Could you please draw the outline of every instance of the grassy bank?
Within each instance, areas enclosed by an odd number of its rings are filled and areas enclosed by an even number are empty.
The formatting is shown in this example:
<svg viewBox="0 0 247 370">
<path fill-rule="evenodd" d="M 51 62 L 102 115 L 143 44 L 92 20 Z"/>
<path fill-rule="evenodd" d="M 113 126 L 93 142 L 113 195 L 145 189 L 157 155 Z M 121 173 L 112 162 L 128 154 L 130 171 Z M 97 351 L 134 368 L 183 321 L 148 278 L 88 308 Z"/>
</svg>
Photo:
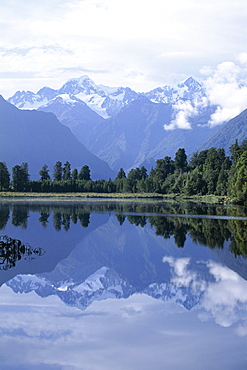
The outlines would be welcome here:
<svg viewBox="0 0 247 370">
<path fill-rule="evenodd" d="M 43 193 L 21 192 L 0 192 L 0 198 L 12 198 L 21 199 L 25 198 L 32 199 L 65 199 L 69 200 L 78 199 L 92 199 L 133 200 L 139 199 L 140 200 L 182 201 L 198 202 L 203 203 L 210 203 L 214 204 L 225 203 L 229 202 L 229 198 L 219 197 L 214 195 L 196 196 L 187 196 L 179 194 L 169 194 L 165 195 L 154 193 Z"/>
</svg>

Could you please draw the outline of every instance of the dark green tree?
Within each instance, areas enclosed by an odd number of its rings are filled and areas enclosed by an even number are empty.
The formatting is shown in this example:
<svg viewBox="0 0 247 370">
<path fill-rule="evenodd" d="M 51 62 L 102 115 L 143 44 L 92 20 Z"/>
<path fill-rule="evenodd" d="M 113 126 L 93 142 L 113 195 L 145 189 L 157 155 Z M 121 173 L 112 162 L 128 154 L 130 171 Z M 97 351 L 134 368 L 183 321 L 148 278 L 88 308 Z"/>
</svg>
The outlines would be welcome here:
<svg viewBox="0 0 247 370">
<path fill-rule="evenodd" d="M 218 177 L 221 171 L 226 158 L 225 154 L 224 149 L 222 149 L 210 148 L 207 152 L 207 157 L 203 166 L 203 181 L 204 179 L 207 185 L 207 192 L 208 194 L 212 194 L 216 193 L 216 189 L 218 180 Z"/>
<path fill-rule="evenodd" d="M 247 201 L 247 150 L 242 153 L 242 154 L 237 161 L 235 168 L 234 174 L 229 181 L 229 189 L 228 193 L 230 197 L 235 199 L 240 203 L 246 203 Z"/>
<path fill-rule="evenodd" d="M 160 193 L 164 193 L 168 190 L 164 188 L 164 182 L 169 175 L 173 174 L 175 169 L 174 162 L 169 156 L 165 156 L 164 159 L 159 159 L 156 161 L 156 165 L 155 169 L 151 170 L 149 177 L 148 185 L 151 181 L 153 185 L 153 190 L 149 189 L 152 191 Z"/>
<path fill-rule="evenodd" d="M 146 180 L 148 176 L 147 174 L 147 170 L 143 165 L 140 169 L 140 180 Z"/>
<path fill-rule="evenodd" d="M 141 172 L 139 168 L 135 168 L 130 170 L 127 177 L 127 181 L 125 191 L 130 192 L 131 192 L 135 193 L 137 190 L 137 184 L 138 180 L 141 180 Z"/>
<path fill-rule="evenodd" d="M 175 169 L 176 171 L 181 172 L 186 172 L 188 167 L 187 156 L 184 148 L 179 148 L 175 155 L 174 161 Z"/>
<path fill-rule="evenodd" d="M 231 167 L 232 163 L 229 157 L 226 157 L 223 162 L 218 176 L 216 187 L 216 194 L 220 196 L 224 196 L 227 195 L 229 178 L 230 174 Z"/>
<path fill-rule="evenodd" d="M 54 166 L 53 177 L 54 181 L 60 181 L 62 180 L 63 172 L 62 163 L 61 161 L 57 161 L 55 165 Z"/>
<path fill-rule="evenodd" d="M 10 174 L 8 170 L 7 166 L 4 162 L 0 162 L 0 191 L 4 191 L 9 190 L 10 182 Z"/>
<path fill-rule="evenodd" d="M 49 181 L 51 179 L 49 173 L 48 167 L 45 163 L 42 168 L 39 172 L 40 178 L 41 181 L 45 181 L 47 180 Z"/>
<path fill-rule="evenodd" d="M 207 190 L 207 186 L 205 180 L 203 180 L 203 175 L 199 168 L 201 167 L 199 166 L 197 167 L 195 167 L 186 177 L 184 189 L 185 194 L 190 195 L 194 195 L 198 194 L 202 195 L 206 194 Z"/>
<path fill-rule="evenodd" d="M 88 181 L 91 180 L 90 171 L 90 169 L 88 165 L 84 165 L 81 169 L 78 176 L 79 180 L 84 180 Z"/>
<path fill-rule="evenodd" d="M 117 175 L 116 179 L 119 179 L 126 178 L 126 174 L 124 170 L 122 169 L 124 168 L 120 168 L 120 169 Z"/>
<path fill-rule="evenodd" d="M 124 172 L 123 168 L 120 168 L 120 169 L 114 181 L 115 186 L 116 188 L 116 192 L 124 192 L 126 188 L 127 180 L 125 170 Z"/>
<path fill-rule="evenodd" d="M 14 191 L 27 191 L 29 186 L 29 178 L 30 176 L 28 170 L 28 164 L 25 162 L 24 162 L 20 165 L 15 165 L 12 169 L 12 186 Z"/>
<path fill-rule="evenodd" d="M 66 180 L 64 181 L 69 180 L 71 179 L 71 166 L 69 162 L 67 161 L 66 161 L 63 168 L 63 178 L 62 176 L 63 180 Z"/>
<path fill-rule="evenodd" d="M 78 171 L 75 167 L 75 169 L 73 169 L 71 177 L 72 177 L 72 181 L 76 181 L 78 178 Z"/>
</svg>

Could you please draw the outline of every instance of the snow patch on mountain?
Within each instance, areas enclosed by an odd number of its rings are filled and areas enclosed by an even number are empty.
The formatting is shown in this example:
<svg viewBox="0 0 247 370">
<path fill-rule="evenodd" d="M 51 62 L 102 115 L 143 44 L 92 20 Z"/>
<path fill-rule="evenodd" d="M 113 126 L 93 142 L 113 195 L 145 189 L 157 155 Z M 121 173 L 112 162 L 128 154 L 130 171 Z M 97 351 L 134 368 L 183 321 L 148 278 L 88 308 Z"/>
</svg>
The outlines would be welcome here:
<svg viewBox="0 0 247 370">
<path fill-rule="evenodd" d="M 148 92 L 144 94 L 148 99 L 155 103 L 163 103 L 176 104 L 180 100 L 193 100 L 198 97 L 205 96 L 205 91 L 203 85 L 197 81 L 192 77 L 190 77 L 184 81 L 185 82 L 180 83 L 176 86 L 172 86 L 166 85 L 162 87 L 159 87 Z"/>
<path fill-rule="evenodd" d="M 21 109 L 37 109 L 47 105 L 51 101 L 59 97 L 67 103 L 73 103 L 73 101 L 86 103 L 88 107 L 105 119 L 113 116 L 120 112 L 120 110 L 142 95 L 146 97 L 154 103 L 165 103 L 174 104 L 181 100 L 193 100 L 195 97 L 204 95 L 204 90 L 202 85 L 191 77 L 174 87 L 168 85 L 154 89 L 146 93 L 138 93 L 127 87 L 110 87 L 102 85 L 96 85 L 87 75 L 81 77 L 68 80 L 60 89 L 56 90 L 46 87 L 39 90 L 36 94 L 30 91 L 17 91 L 8 101 Z"/>
<path fill-rule="evenodd" d="M 45 97 L 43 97 L 30 91 L 17 91 L 8 101 L 15 106 L 20 109 L 25 109 L 29 110 L 33 109 L 37 109 L 42 105 L 43 105 L 47 104 L 49 100 Z"/>
<path fill-rule="evenodd" d="M 105 96 L 101 97 L 103 96 L 96 94 L 86 94 L 85 92 L 81 92 L 76 95 L 77 98 L 87 104 L 89 108 L 90 108 L 98 114 L 103 118 L 105 118 L 105 119 L 110 117 L 107 111 L 107 107 L 103 107 L 103 104 L 106 98 Z"/>
<path fill-rule="evenodd" d="M 45 87 L 39 90 L 36 94 L 30 91 L 18 91 L 11 97 L 7 101 L 21 109 L 37 109 L 43 106 L 48 106 L 50 102 L 58 98 L 63 99 L 65 103 L 73 103 L 73 101 L 84 103 L 88 105 L 88 107 L 104 118 L 108 118 L 116 114 L 125 106 L 138 96 L 138 94 L 129 88 L 117 87 L 109 87 L 102 85 L 96 85 L 89 77 L 84 75 L 83 77 L 71 79 L 64 84 L 60 89 L 55 90 Z"/>
</svg>

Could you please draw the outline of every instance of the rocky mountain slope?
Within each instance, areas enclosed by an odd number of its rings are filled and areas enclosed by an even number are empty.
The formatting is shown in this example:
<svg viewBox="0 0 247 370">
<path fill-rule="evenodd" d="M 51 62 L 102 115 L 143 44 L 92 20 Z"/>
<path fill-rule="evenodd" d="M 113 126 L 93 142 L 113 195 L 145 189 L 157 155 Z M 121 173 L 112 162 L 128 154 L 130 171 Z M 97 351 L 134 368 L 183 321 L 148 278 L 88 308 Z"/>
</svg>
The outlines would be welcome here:
<svg viewBox="0 0 247 370">
<path fill-rule="evenodd" d="M 199 150 L 203 150 L 211 147 L 220 148 L 225 148 L 227 154 L 230 155 L 229 149 L 231 145 L 235 143 L 237 139 L 240 145 L 244 140 L 247 140 L 247 108 L 237 116 L 232 119 L 219 128 L 216 133 L 203 143 L 199 148 Z"/>
<path fill-rule="evenodd" d="M 6 101 L 0 95 L 0 119 L 1 135 L 0 160 L 6 163 L 10 170 L 12 166 L 26 162 L 29 164 L 29 172 L 33 178 L 38 178 L 38 174 L 43 165 L 47 164 L 52 173 L 54 164 L 58 161 L 64 162 L 69 161 L 72 167 L 76 167 L 80 168 L 87 163 L 91 169 L 92 178 L 104 178 L 108 179 L 114 175 L 114 173 L 105 162 L 98 158 L 87 150 L 76 138 L 71 132 L 69 128 L 60 123 L 54 114 L 31 110 L 21 110 Z"/>
</svg>

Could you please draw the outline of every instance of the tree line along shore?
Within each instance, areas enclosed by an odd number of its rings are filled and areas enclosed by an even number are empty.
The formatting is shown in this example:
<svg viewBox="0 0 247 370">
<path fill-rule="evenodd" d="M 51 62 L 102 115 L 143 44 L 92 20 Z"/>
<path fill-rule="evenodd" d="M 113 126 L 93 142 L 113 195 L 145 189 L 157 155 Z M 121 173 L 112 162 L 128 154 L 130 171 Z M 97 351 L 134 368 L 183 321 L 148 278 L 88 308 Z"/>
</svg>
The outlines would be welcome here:
<svg viewBox="0 0 247 370">
<path fill-rule="evenodd" d="M 64 164 L 60 161 L 55 162 L 52 176 L 48 167 L 45 163 L 39 172 L 39 180 L 31 180 L 27 162 L 13 166 L 11 174 L 5 162 L 0 162 L 0 192 L 27 193 L 87 193 L 115 195 L 139 194 L 148 197 L 156 197 L 174 194 L 184 196 L 203 196 L 212 195 L 220 197 L 223 202 L 226 198 L 238 204 L 247 204 L 247 139 L 240 144 L 236 141 L 229 149 L 231 155 L 227 156 L 224 149 L 212 148 L 193 153 L 189 160 L 184 148 L 178 148 L 173 160 L 169 155 L 156 161 L 156 166 L 148 173 L 144 166 L 131 169 L 127 175 L 121 167 L 115 179 L 103 180 L 105 179 L 92 180 L 89 166 L 83 165 L 80 170 L 71 168 L 71 164 L 67 160 Z"/>
</svg>

